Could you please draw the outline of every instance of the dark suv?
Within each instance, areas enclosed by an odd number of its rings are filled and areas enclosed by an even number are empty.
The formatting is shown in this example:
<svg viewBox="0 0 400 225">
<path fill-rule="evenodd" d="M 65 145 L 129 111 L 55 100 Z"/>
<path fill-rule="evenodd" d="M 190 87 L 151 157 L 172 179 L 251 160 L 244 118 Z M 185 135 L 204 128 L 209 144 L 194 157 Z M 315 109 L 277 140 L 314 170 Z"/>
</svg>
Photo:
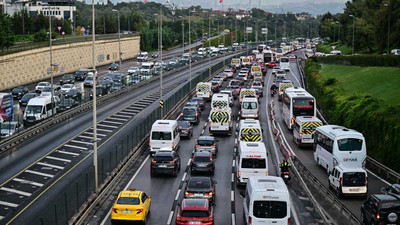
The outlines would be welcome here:
<svg viewBox="0 0 400 225">
<path fill-rule="evenodd" d="M 393 195 L 377 194 L 373 194 L 367 200 L 362 203 L 361 210 L 361 218 L 364 224 L 393 224 L 400 225 L 400 201 L 397 197 Z"/>
<path fill-rule="evenodd" d="M 212 153 L 211 153 L 207 151 L 205 152 L 195 152 L 193 158 L 191 165 L 191 174 L 203 172 L 209 173 L 212 175 L 214 175 L 215 167 Z"/>
<path fill-rule="evenodd" d="M 180 156 L 174 151 L 158 151 L 151 162 L 151 176 L 153 176 L 157 173 L 161 173 L 170 174 L 177 176 L 177 175 L 180 170 Z"/>
</svg>

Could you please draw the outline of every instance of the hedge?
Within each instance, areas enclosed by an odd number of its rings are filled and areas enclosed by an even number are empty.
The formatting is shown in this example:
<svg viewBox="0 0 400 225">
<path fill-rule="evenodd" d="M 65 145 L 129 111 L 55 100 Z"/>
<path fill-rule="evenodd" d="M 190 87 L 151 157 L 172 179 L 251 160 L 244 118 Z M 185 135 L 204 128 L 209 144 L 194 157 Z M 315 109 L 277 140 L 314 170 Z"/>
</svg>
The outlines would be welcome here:
<svg viewBox="0 0 400 225">
<path fill-rule="evenodd" d="M 339 56 L 317 57 L 313 57 L 314 62 L 326 64 L 335 64 L 353 66 L 364 66 L 387 67 L 400 67 L 400 56 L 392 55 L 355 55 L 353 56 Z"/>
</svg>

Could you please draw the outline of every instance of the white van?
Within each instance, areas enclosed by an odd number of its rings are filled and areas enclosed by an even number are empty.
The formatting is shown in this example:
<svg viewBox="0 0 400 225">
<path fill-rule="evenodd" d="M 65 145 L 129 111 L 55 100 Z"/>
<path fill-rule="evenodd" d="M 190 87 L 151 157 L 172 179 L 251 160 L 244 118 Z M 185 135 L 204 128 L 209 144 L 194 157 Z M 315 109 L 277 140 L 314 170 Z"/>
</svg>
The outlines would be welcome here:
<svg viewBox="0 0 400 225">
<path fill-rule="evenodd" d="M 250 176 L 269 176 L 268 168 L 267 151 L 263 142 L 241 142 L 238 148 L 238 154 L 236 160 L 236 176 L 238 185 L 245 185 L 247 182 Z"/>
<path fill-rule="evenodd" d="M 280 66 L 282 70 L 289 71 L 290 69 L 290 61 L 288 57 L 281 57 L 280 59 L 279 66 Z"/>
<path fill-rule="evenodd" d="M 150 75 L 154 74 L 154 63 L 152 62 L 144 62 L 141 67 L 140 72 L 143 75 Z"/>
<path fill-rule="evenodd" d="M 248 181 L 244 195 L 243 204 L 244 223 L 248 225 L 262 225 L 266 224 L 283 225 L 290 224 L 290 196 L 286 185 L 281 177 L 269 176 L 251 176 Z"/>
<path fill-rule="evenodd" d="M 209 82 L 199 82 L 196 87 L 196 97 L 200 97 L 207 101 L 207 100 L 211 100 L 213 94 L 212 89 L 212 84 Z"/>
<path fill-rule="evenodd" d="M 241 103 L 241 110 L 240 112 L 241 118 L 253 118 L 258 119 L 259 117 L 259 108 L 258 99 L 253 97 L 244 97 Z"/>
<path fill-rule="evenodd" d="M 263 140 L 262 133 L 262 129 L 259 120 L 251 119 L 244 119 L 239 121 L 239 127 L 235 129 L 238 133 L 239 138 L 238 141 L 238 145 L 240 145 L 240 142 L 262 142 Z"/>
<path fill-rule="evenodd" d="M 233 105 L 233 95 L 231 90 L 223 90 L 218 94 L 224 94 L 228 95 L 229 105 L 231 108 Z"/>
<path fill-rule="evenodd" d="M 217 108 L 221 109 L 225 109 L 230 108 L 229 103 L 230 105 L 229 99 L 229 95 L 225 94 L 214 94 L 212 97 L 211 105 L 211 109 Z"/>
<path fill-rule="evenodd" d="M 158 120 L 153 123 L 150 135 L 149 149 L 150 153 L 152 156 L 157 152 L 162 149 L 170 149 L 175 151 L 178 150 L 180 143 L 180 137 L 179 133 L 178 124 L 176 120 Z"/>
<path fill-rule="evenodd" d="M 220 108 L 213 108 L 210 113 L 209 120 L 209 133 L 210 135 L 214 135 L 216 133 L 224 133 L 230 135 L 232 134 L 232 112 L 230 108 L 218 109 Z"/>
<path fill-rule="evenodd" d="M 205 48 L 199 48 L 197 54 L 199 55 L 206 56 L 207 54 L 207 52 Z"/>
<path fill-rule="evenodd" d="M 342 165 L 338 166 L 335 166 L 329 176 L 329 184 L 332 189 L 336 191 L 337 197 L 340 198 L 343 196 L 361 196 L 366 197 L 368 189 L 368 175 L 365 169 L 358 167 L 350 167 Z"/>
<path fill-rule="evenodd" d="M 28 103 L 25 109 L 24 116 L 23 114 L 23 119 L 24 125 L 29 124 L 35 123 L 45 119 L 53 115 L 53 110 L 52 110 L 54 107 L 54 113 L 56 113 L 56 107 L 55 103 L 51 104 L 51 96 L 37 96 L 39 97 L 32 98 Z"/>
<path fill-rule="evenodd" d="M 342 55 L 342 52 L 339 50 L 334 50 L 329 53 L 332 55 Z"/>
<path fill-rule="evenodd" d="M 297 116 L 293 127 L 293 139 L 296 145 L 299 146 L 308 145 L 312 145 L 314 142 L 313 135 L 312 135 L 316 129 L 318 127 L 322 126 L 322 121 L 317 118 L 318 117 L 310 116 Z"/>
<path fill-rule="evenodd" d="M 137 59 L 139 62 L 143 61 L 147 61 L 148 59 L 148 52 L 140 52 L 137 57 Z"/>
</svg>

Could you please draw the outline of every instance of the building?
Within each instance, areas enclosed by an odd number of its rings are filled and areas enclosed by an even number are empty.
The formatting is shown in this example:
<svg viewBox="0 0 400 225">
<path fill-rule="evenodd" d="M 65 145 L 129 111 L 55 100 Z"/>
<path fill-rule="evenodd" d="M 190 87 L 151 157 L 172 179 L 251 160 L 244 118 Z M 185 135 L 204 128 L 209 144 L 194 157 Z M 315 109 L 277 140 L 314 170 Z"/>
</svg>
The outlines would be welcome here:
<svg viewBox="0 0 400 225">
<path fill-rule="evenodd" d="M 76 11 L 75 0 L 51 0 L 47 1 L 33 0 L 34 1 L 26 0 L 2 0 L 6 2 L 5 7 L 5 12 L 11 15 L 23 9 L 27 10 L 31 16 L 35 16 L 41 13 L 46 16 L 52 16 L 58 19 L 64 19 L 69 20 L 73 22 L 75 11 Z M 50 5 L 50 10 L 49 8 Z"/>
</svg>

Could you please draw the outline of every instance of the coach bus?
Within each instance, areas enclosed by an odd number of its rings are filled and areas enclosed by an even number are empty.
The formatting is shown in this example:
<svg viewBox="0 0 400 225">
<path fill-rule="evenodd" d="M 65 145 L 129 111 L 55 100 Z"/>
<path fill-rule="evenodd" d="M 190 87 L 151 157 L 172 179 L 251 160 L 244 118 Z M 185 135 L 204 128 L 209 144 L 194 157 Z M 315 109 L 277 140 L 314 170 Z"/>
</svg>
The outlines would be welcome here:
<svg viewBox="0 0 400 225">
<path fill-rule="evenodd" d="M 13 118 L 13 98 L 11 93 L 0 93 L 0 116 L 2 117 L 0 120 L 1 121 L 11 121 Z"/>
<path fill-rule="evenodd" d="M 316 116 L 316 102 L 314 97 L 302 88 L 298 87 L 286 88 L 283 95 L 283 104 L 282 117 L 289 129 L 292 129 L 295 122 L 296 116 Z"/>
</svg>

